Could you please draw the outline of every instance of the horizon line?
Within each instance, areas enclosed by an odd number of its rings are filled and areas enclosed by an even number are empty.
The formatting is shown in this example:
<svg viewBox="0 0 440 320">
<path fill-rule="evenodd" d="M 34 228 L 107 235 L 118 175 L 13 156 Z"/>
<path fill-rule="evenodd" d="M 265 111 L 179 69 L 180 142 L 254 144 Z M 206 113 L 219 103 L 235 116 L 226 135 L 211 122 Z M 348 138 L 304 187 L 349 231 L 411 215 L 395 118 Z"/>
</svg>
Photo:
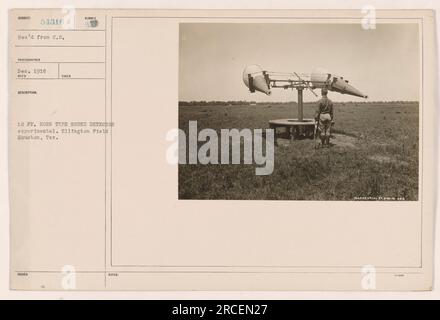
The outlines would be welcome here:
<svg viewBox="0 0 440 320">
<path fill-rule="evenodd" d="M 244 100 L 179 100 L 178 103 L 216 103 L 241 103 L 269 104 L 296 103 L 299 103 L 296 101 L 264 101 Z M 395 102 L 406 103 L 419 103 L 419 100 L 382 100 L 360 101 L 342 101 L 332 100 L 333 103 L 391 103 Z M 312 103 L 317 103 L 317 101 L 304 101 L 303 104 Z"/>
</svg>

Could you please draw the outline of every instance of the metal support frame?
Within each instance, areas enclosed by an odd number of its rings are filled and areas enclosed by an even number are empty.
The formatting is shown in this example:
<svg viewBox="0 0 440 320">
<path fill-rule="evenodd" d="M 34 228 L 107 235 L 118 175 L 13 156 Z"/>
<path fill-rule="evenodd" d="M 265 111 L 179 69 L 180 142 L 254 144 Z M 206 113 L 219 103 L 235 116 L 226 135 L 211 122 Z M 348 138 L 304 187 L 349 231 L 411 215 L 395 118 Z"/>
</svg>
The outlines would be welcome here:
<svg viewBox="0 0 440 320">
<path fill-rule="evenodd" d="M 298 121 L 303 121 L 303 88 L 301 87 L 297 87 L 298 99 L 297 104 L 298 102 Z"/>
</svg>

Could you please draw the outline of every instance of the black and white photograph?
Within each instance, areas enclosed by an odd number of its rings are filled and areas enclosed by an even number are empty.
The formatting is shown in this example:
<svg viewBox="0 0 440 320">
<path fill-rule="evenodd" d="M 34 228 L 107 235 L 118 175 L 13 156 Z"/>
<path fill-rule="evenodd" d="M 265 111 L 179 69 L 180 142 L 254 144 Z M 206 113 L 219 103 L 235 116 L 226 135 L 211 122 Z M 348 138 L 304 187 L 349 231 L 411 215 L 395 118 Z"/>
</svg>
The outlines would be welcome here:
<svg viewBox="0 0 440 320">
<path fill-rule="evenodd" d="M 419 108 L 421 89 L 421 48 L 418 23 L 378 23 L 372 26 L 355 23 L 270 23 L 179 23 L 179 153 L 178 186 L 179 199 L 244 200 L 298 200 L 391 201 L 417 201 L 419 196 L 419 125 L 423 112 Z"/>
</svg>

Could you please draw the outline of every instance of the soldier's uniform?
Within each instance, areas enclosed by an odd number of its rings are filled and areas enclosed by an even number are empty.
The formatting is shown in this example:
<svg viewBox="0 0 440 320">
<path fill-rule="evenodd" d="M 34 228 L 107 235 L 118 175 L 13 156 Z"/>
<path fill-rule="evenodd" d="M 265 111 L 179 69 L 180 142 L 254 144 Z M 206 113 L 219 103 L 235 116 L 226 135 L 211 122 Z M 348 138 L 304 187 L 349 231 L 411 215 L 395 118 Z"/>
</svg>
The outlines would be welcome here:
<svg viewBox="0 0 440 320">
<path fill-rule="evenodd" d="M 322 146 L 329 146 L 330 137 L 331 133 L 331 127 L 333 119 L 333 104 L 331 100 L 327 98 L 327 89 L 323 88 L 322 91 L 322 98 L 318 102 L 318 106 L 315 119 L 318 121 L 319 136 L 321 140 Z"/>
</svg>

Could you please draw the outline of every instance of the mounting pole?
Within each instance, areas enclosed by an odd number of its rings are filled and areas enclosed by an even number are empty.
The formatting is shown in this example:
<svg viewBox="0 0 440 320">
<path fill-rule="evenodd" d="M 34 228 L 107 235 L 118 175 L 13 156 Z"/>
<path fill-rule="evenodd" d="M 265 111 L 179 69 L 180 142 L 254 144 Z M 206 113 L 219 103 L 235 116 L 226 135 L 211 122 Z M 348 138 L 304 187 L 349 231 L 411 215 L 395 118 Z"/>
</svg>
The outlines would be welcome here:
<svg viewBox="0 0 440 320">
<path fill-rule="evenodd" d="M 297 87 L 298 97 L 298 121 L 303 121 L 303 88 L 301 87 Z"/>
</svg>

